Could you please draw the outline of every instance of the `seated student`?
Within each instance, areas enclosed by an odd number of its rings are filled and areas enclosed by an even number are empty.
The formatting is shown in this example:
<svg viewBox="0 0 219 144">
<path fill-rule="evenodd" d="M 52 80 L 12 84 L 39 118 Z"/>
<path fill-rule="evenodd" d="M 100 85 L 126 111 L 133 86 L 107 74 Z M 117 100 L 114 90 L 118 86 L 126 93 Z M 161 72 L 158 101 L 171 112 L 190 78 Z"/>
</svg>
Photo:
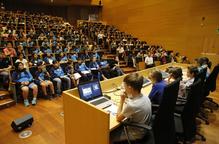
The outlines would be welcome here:
<svg viewBox="0 0 219 144">
<path fill-rule="evenodd" d="M 37 64 L 42 62 L 43 65 L 44 63 L 40 58 L 39 59 L 37 54 L 33 54 L 30 60 L 29 65 L 30 66 L 37 66 Z"/>
<path fill-rule="evenodd" d="M 75 67 L 76 72 L 78 72 L 82 77 L 83 78 L 87 81 L 92 79 L 92 75 L 90 70 L 86 65 L 84 61 L 79 58 L 78 61 L 78 62 Z"/>
<path fill-rule="evenodd" d="M 73 61 L 77 61 L 78 59 L 78 54 L 75 52 L 72 53 L 74 54 L 69 54 L 69 59 L 71 59 Z"/>
<path fill-rule="evenodd" d="M 44 62 L 47 64 L 54 64 L 52 63 L 57 60 L 56 59 L 54 56 L 53 57 L 51 53 L 47 53 L 45 57 L 44 58 Z"/>
<path fill-rule="evenodd" d="M 52 53 L 52 49 L 51 51 L 50 47 L 42 47 L 43 54 L 44 53 Z"/>
<path fill-rule="evenodd" d="M 159 104 L 161 103 L 164 89 L 167 84 L 163 79 L 162 76 L 161 72 L 157 71 L 153 72 L 149 77 L 151 79 L 152 83 L 153 84 L 152 89 L 149 95 L 149 97 L 152 103 L 155 104 Z"/>
<path fill-rule="evenodd" d="M 59 59 L 60 63 L 64 63 L 68 61 L 68 59 L 66 55 L 62 52 L 59 54 L 58 61 Z"/>
<path fill-rule="evenodd" d="M 12 46 L 11 42 L 8 42 L 7 45 L 7 47 L 3 49 L 3 51 L 5 56 L 16 57 L 17 55 L 17 54 L 15 50 Z"/>
<path fill-rule="evenodd" d="M 170 83 L 176 80 L 177 79 L 181 79 L 179 87 L 178 98 L 186 97 L 184 96 L 185 94 L 185 89 L 186 87 L 183 81 L 182 80 L 183 72 L 182 74 L 182 69 L 178 67 L 174 67 L 172 68 L 171 68 L 169 72 L 170 74 L 169 78 L 168 79 L 168 83 Z"/>
<path fill-rule="evenodd" d="M 70 89 L 71 87 L 71 79 L 66 75 L 65 74 L 58 61 L 53 61 L 53 66 L 50 71 L 51 77 L 53 80 L 54 81 L 56 82 L 57 86 L 57 94 L 60 95 L 62 91 L 61 89 L 62 83 L 64 80 L 67 84 L 67 89 Z"/>
<path fill-rule="evenodd" d="M 36 83 L 42 87 L 42 90 L 45 98 L 49 98 L 49 99 L 55 96 L 54 88 L 53 84 L 50 80 L 50 75 L 41 61 L 40 63 L 39 61 L 38 65 L 38 69 L 35 75 L 36 77 Z M 52 96 L 48 96 L 47 91 L 47 87 L 51 88 L 50 89 L 50 93 L 51 91 Z"/>
<path fill-rule="evenodd" d="M 19 54 L 18 55 L 18 59 L 14 62 L 16 63 L 20 62 L 23 63 L 24 67 L 24 68 L 28 68 L 28 61 L 27 60 L 23 58 L 23 54 L 21 53 Z"/>
<path fill-rule="evenodd" d="M 42 55 L 43 53 L 40 48 L 39 46 L 36 46 L 33 51 L 33 53 L 38 55 Z"/>
<path fill-rule="evenodd" d="M 148 125 L 150 123 L 151 117 L 151 103 L 149 98 L 143 94 L 141 92 L 142 87 L 143 83 L 143 77 L 141 76 L 137 73 L 133 73 L 126 76 L 123 81 L 125 90 L 124 94 L 120 96 L 120 104 L 119 104 L 116 117 L 117 121 L 121 122 L 122 121 L 126 119 L 131 122 L 139 123 L 140 124 L 144 124 Z M 122 126 L 121 126 L 110 133 L 110 143 L 115 143 L 113 142 L 121 141 L 126 139 L 126 135 Z M 128 133 L 130 140 L 141 139 L 145 135 L 145 131 L 138 128 L 127 127 L 128 129 Z"/>
<path fill-rule="evenodd" d="M 33 96 L 32 105 L 36 105 L 37 101 L 38 89 L 37 85 L 33 82 L 33 78 L 29 71 L 27 71 L 24 67 L 23 63 L 19 62 L 15 64 L 16 71 L 12 74 L 12 78 L 13 82 L 15 82 L 20 85 L 20 87 L 22 91 L 22 95 L 24 100 L 24 104 L 26 107 L 29 106 L 28 96 L 29 94 L 29 88 L 33 90 Z"/>
<path fill-rule="evenodd" d="M 104 76 L 109 79 L 110 77 L 111 79 L 111 69 L 109 64 L 107 60 L 100 60 L 99 63 L 98 63 Z"/>
<path fill-rule="evenodd" d="M 6 88 L 7 89 L 9 82 L 9 72 L 12 67 L 11 68 L 11 63 L 9 58 L 4 58 L 4 56 L 1 52 L 0 54 L 0 75 L 2 78 L 0 82 L 0 90 Z M 4 85 L 4 88 L 3 87 Z"/>
<path fill-rule="evenodd" d="M 64 51 L 62 49 L 62 48 L 59 42 L 56 47 L 55 45 L 54 52 L 54 53 L 59 54 Z"/>
<path fill-rule="evenodd" d="M 26 58 L 25 52 L 21 43 L 17 46 L 17 53 L 22 53 L 24 57 L 25 56 Z"/>
<path fill-rule="evenodd" d="M 99 79 L 97 80 L 105 79 L 103 80 L 107 79 L 103 74 L 99 65 L 96 60 L 96 59 L 95 55 L 92 59 L 93 60 L 89 63 L 89 67 L 92 73 L 92 70 L 93 71 L 97 71 L 91 74 L 93 74 L 93 77 Z"/>
<path fill-rule="evenodd" d="M 187 72 L 187 78 L 189 79 L 180 81 L 179 91 L 178 94 L 178 98 L 182 98 L 184 99 L 188 98 L 186 96 L 186 88 L 193 84 L 194 81 L 196 76 L 197 76 L 198 72 L 198 71 L 197 67 L 192 66 L 188 67 Z M 174 68 L 170 69 L 169 74 L 170 72 L 170 78 L 169 76 L 168 82 L 171 82 L 179 78 L 182 79 L 182 69 L 177 67 L 172 67 Z"/>
<path fill-rule="evenodd" d="M 154 66 L 154 62 L 153 57 L 151 53 L 149 53 L 145 58 L 146 69 L 147 68 L 155 67 Z"/>
<path fill-rule="evenodd" d="M 84 54 L 81 55 L 81 59 L 90 60 L 91 56 L 89 54 L 87 50 L 86 51 L 85 49 Z"/>
<path fill-rule="evenodd" d="M 82 76 L 80 74 L 74 71 L 74 65 L 72 60 L 69 60 L 68 63 L 67 67 L 65 69 L 65 73 L 70 77 L 72 81 L 74 86 L 77 86 L 79 83 L 79 78 Z"/>
<path fill-rule="evenodd" d="M 93 51 L 93 53 L 92 57 L 96 57 L 97 60 L 100 60 L 101 58 L 97 51 Z"/>
<path fill-rule="evenodd" d="M 124 75 L 124 73 L 120 67 L 119 66 L 119 58 L 120 57 L 116 56 L 115 60 L 111 60 L 109 63 L 110 68 L 112 73 L 115 73 L 115 76 L 119 76 Z"/>
<path fill-rule="evenodd" d="M 200 72 L 206 68 L 207 68 L 206 79 L 210 74 L 211 63 L 208 58 L 204 57 L 202 57 L 196 60 L 198 69 L 199 73 Z"/>
</svg>

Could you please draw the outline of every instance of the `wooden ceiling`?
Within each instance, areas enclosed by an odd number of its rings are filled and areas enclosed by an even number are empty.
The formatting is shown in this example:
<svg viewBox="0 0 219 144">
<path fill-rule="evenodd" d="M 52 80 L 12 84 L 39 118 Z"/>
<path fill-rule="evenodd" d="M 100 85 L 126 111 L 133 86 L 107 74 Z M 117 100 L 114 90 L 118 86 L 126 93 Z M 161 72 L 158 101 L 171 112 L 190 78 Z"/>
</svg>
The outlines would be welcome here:
<svg viewBox="0 0 219 144">
<path fill-rule="evenodd" d="M 47 5 L 51 5 L 62 6 L 77 5 L 91 5 L 91 0 L 17 0 L 12 2 L 18 3 L 16 2 L 20 3 L 24 4 L 24 3 L 28 4 L 32 4 Z"/>
</svg>

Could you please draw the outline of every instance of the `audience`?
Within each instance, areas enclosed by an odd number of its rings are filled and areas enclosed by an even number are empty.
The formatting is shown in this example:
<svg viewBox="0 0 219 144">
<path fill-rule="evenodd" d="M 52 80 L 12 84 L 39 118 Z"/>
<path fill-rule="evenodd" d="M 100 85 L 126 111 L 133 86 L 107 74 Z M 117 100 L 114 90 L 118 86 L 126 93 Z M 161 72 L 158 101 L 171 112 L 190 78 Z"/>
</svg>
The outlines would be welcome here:
<svg viewBox="0 0 219 144">
<path fill-rule="evenodd" d="M 62 89 L 60 84 L 60 80 L 68 83 L 66 87 L 68 90 L 72 85 L 77 86 L 79 82 L 88 81 L 95 78 L 102 80 L 123 75 L 124 73 L 119 64 L 121 60 L 124 60 L 128 66 L 136 67 L 138 62 L 145 61 L 147 68 L 154 66 L 155 61 L 159 61 L 163 64 L 170 62 L 180 54 L 175 55 L 165 50 L 160 46 L 153 45 L 149 46 L 147 42 L 138 40 L 130 35 L 120 31 L 113 26 L 100 24 L 102 23 L 83 22 L 76 28 L 67 23 L 61 17 L 44 16 L 37 14 L 33 14 L 23 15 L 21 14 L 18 19 L 19 27 L 11 23 L 7 25 L 4 24 L 0 29 L 2 41 L 0 45 L 4 47 L 3 52 L 6 61 L 1 62 L 6 65 L 1 66 L 0 76 L 1 74 L 4 79 L 8 79 L 8 74 L 6 74 L 7 67 L 11 65 L 15 61 L 16 65 L 22 61 L 24 68 L 29 69 L 32 74 L 35 75 L 32 68 L 36 67 L 39 63 L 43 65 L 48 69 L 50 69 L 52 81 L 58 88 L 58 94 L 61 94 Z M 116 54 L 116 50 L 118 55 L 115 60 L 105 59 L 102 58 L 102 49 L 106 48 L 109 49 L 111 53 Z M 51 87 L 50 83 L 45 85 L 43 81 L 43 95 L 48 95 L 45 90 L 45 87 Z M 2 18 L 9 17 L 12 13 L 2 13 Z M 39 74 L 43 75 L 44 71 L 39 66 Z M 182 56 L 182 62 L 186 63 L 187 59 Z M 40 81 L 38 77 L 36 77 L 37 83 L 40 87 Z M 97 75 L 94 71 L 96 70 L 91 71 L 94 67 L 98 70 Z M 66 65 L 65 65 L 69 60 L 73 60 Z M 7 19 L 1 19 L 7 23 Z M 44 81 L 49 79 L 40 78 Z M 63 70 L 59 63 L 65 68 Z M 56 77 L 54 72 L 57 72 Z M 53 94 L 52 90 L 49 91 Z"/>
</svg>

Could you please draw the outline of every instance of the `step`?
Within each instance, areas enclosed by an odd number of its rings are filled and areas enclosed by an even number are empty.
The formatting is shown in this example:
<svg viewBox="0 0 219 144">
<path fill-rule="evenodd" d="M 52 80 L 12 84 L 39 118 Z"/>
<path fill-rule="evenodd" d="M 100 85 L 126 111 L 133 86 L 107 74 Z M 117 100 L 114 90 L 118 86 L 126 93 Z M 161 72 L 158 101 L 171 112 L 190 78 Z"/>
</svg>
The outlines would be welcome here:
<svg viewBox="0 0 219 144">
<path fill-rule="evenodd" d="M 126 64 L 126 62 L 124 61 L 119 61 L 119 64 Z"/>
<path fill-rule="evenodd" d="M 119 67 L 122 68 L 126 68 L 128 66 L 125 64 L 120 64 Z"/>
<path fill-rule="evenodd" d="M 8 99 L 0 100 L 0 110 L 8 108 L 15 105 L 16 103 L 13 99 L 9 98 Z"/>
<path fill-rule="evenodd" d="M 10 97 L 10 93 L 7 91 L 0 91 L 0 100 L 2 100 Z"/>
<path fill-rule="evenodd" d="M 127 68 L 122 68 L 123 72 L 127 74 L 128 73 L 136 72 L 137 71 L 136 68 L 130 67 L 125 67 Z"/>
</svg>

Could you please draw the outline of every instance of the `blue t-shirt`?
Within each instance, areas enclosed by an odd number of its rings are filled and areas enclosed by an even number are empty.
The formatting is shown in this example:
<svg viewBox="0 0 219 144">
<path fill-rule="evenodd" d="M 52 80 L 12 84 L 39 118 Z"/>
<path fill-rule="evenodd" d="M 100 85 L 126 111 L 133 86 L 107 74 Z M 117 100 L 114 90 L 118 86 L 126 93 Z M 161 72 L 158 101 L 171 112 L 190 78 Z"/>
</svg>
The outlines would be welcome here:
<svg viewBox="0 0 219 144">
<path fill-rule="evenodd" d="M 158 83 L 153 84 L 152 89 L 149 95 L 149 97 L 152 103 L 155 104 L 160 104 L 162 100 L 163 94 L 164 89 L 167 84 L 166 82 L 162 80 L 161 82 L 156 82 Z"/>
</svg>

